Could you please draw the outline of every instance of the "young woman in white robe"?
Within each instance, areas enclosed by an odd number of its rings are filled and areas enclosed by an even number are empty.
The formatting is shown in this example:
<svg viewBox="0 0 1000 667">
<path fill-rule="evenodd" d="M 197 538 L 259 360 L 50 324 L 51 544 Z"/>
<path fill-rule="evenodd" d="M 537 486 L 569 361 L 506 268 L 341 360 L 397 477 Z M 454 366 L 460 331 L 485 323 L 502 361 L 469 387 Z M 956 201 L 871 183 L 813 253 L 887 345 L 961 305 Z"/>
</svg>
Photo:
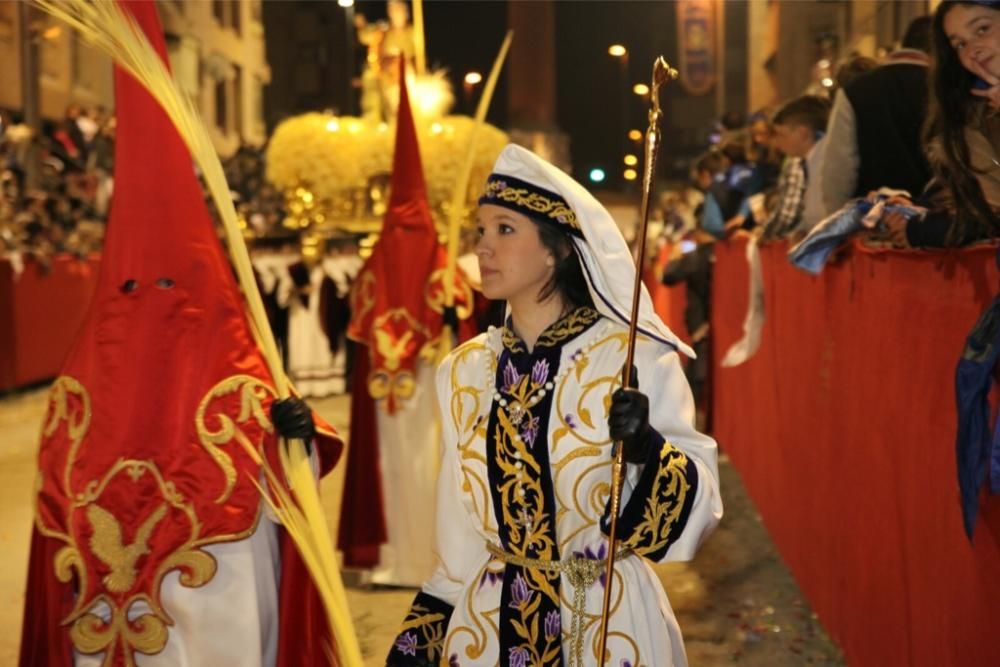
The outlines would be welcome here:
<svg viewBox="0 0 1000 667">
<path fill-rule="evenodd" d="M 686 659 L 679 628 L 650 562 L 689 559 L 722 516 L 714 440 L 694 430 L 694 404 L 676 351 L 690 353 L 654 315 L 647 295 L 643 294 L 636 358 L 639 389 L 620 388 L 628 331 L 623 316 L 630 301 L 634 271 L 625 242 L 607 211 L 574 180 L 522 148 L 510 145 L 502 152 L 480 201 L 477 251 L 485 295 L 508 301 L 508 321 L 455 349 L 438 369 L 436 385 L 443 429 L 443 455 L 437 500 L 437 570 L 417 596 L 387 659 L 387 665 L 571 665 L 683 667 Z M 623 439 L 628 466 L 618 529 L 620 554 L 616 564 L 608 638 L 609 662 L 598 660 L 598 636 L 603 595 L 613 439 Z"/>
</svg>

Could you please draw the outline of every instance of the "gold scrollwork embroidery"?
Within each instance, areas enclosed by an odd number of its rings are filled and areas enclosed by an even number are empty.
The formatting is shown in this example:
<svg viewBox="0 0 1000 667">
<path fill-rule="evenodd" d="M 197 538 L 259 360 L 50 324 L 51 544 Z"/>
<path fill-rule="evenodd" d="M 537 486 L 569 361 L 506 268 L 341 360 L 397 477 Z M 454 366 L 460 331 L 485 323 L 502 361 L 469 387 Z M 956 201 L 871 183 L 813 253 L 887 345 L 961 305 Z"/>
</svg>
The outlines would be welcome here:
<svg viewBox="0 0 1000 667">
<path fill-rule="evenodd" d="M 496 199 L 510 203 L 536 214 L 543 215 L 557 222 L 577 230 L 581 228 L 574 211 L 561 199 L 548 197 L 538 192 L 532 192 L 527 188 L 518 188 L 510 186 L 507 182 L 501 179 L 490 179 L 485 188 L 483 196 L 490 199 Z"/>
<path fill-rule="evenodd" d="M 131 648 L 148 655 L 162 651 L 166 644 L 168 637 L 167 625 L 163 620 L 151 614 L 143 614 L 130 621 L 127 617 L 127 609 L 115 609 L 109 623 L 92 613 L 84 614 L 70 629 L 69 634 L 74 645 L 80 653 L 91 654 L 106 651 L 105 665 L 113 664 L 111 658 L 116 653 L 114 644 L 120 642 L 124 647 Z M 124 650 L 124 664 L 128 667 L 134 667 L 135 663 L 132 651 Z"/>
<path fill-rule="evenodd" d="M 89 394 L 80 382 L 71 376 L 60 376 L 54 381 L 49 394 L 48 418 L 43 429 L 43 438 L 52 437 L 62 420 L 66 422 L 67 430 L 71 444 L 68 456 L 68 461 L 63 474 L 63 490 L 66 495 L 70 495 L 72 465 L 80 445 L 89 427 L 91 419 L 91 404 Z M 78 410 L 71 406 L 70 397 L 74 397 L 80 404 Z"/>
<path fill-rule="evenodd" d="M 427 304 L 437 313 L 442 313 L 445 305 L 445 294 L 444 283 L 446 268 L 439 268 L 432 272 L 426 284 L 424 297 Z M 456 273 L 454 302 L 459 320 L 468 318 L 472 314 L 473 294 L 470 285 Z"/>
<path fill-rule="evenodd" d="M 252 376 L 240 374 L 228 377 L 212 387 L 200 401 L 195 416 L 195 424 L 198 436 L 202 445 L 223 473 L 225 480 L 224 488 L 214 502 L 220 504 L 228 500 L 236 484 L 236 469 L 231 457 L 222 450 L 221 446 L 235 440 L 239 443 L 250 444 L 250 440 L 238 425 L 253 419 L 267 433 L 273 433 L 273 427 L 263 405 L 263 401 L 266 396 L 276 397 L 274 389 L 259 379 Z M 222 412 L 205 415 L 212 401 L 237 391 L 240 392 L 240 412 L 235 420 Z M 205 421 L 210 416 L 220 426 L 214 431 L 208 428 Z"/>
<path fill-rule="evenodd" d="M 665 442 L 661 450 L 659 467 L 644 509 L 642 522 L 637 525 L 624 545 L 643 555 L 653 553 L 667 546 L 671 531 L 679 520 L 690 490 L 690 483 L 687 476 L 688 459 L 682 451 Z"/>
</svg>

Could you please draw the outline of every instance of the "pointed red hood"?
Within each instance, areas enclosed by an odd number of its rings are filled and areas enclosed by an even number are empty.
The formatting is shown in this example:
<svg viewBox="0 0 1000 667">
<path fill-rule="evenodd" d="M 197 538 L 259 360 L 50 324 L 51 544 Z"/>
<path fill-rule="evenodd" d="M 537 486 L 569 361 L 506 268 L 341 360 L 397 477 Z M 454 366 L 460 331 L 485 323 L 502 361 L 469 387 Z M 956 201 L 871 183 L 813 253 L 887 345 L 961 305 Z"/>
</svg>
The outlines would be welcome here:
<svg viewBox="0 0 1000 667">
<path fill-rule="evenodd" d="M 447 260 L 446 250 L 438 241 L 427 197 L 417 137 L 406 85 L 405 59 L 400 58 L 400 100 L 389 204 L 380 238 L 355 282 L 352 292 L 352 320 L 347 334 L 352 338 L 367 345 L 371 363 L 368 385 L 369 392 L 390 414 L 413 393 L 417 360 L 423 354 L 429 361 L 442 333 L 443 275 Z M 471 296 L 466 285 L 459 283 L 456 289 L 456 304 L 462 306 L 463 319 L 467 317 Z M 463 339 L 471 330 L 463 330 Z"/>
<path fill-rule="evenodd" d="M 252 481 L 259 478 L 259 468 L 237 442 L 242 439 L 260 448 L 273 461 L 277 443 L 268 415 L 273 392 L 270 374 L 249 329 L 240 293 L 202 197 L 189 152 L 163 110 L 137 81 L 115 68 L 117 129 L 115 188 L 98 285 L 85 324 L 51 392 L 40 448 L 39 531 L 67 544 L 80 588 L 76 598 L 80 614 L 103 598 L 113 615 L 123 615 L 135 599 L 145 596 L 154 610 L 131 627 L 133 635 L 118 636 L 121 625 L 65 627 L 71 638 L 96 633 L 115 656 L 110 664 L 122 664 L 122 649 L 149 653 L 158 650 L 149 631 L 168 622 L 159 605 L 159 584 L 164 573 L 180 568 L 190 585 L 202 585 L 215 575 L 214 561 L 200 549 L 202 544 L 243 539 L 254 529 L 262 500 Z M 166 53 L 154 1 L 124 2 L 164 60 Z M 328 467 L 339 452 L 339 442 L 328 441 L 320 449 Z M 131 553 L 124 562 L 114 554 Z"/>
<path fill-rule="evenodd" d="M 385 218 L 383 232 L 387 232 L 392 226 L 416 226 L 434 232 L 433 222 L 428 203 L 420 151 L 405 78 L 405 59 L 400 58 L 400 88 L 393 167 L 391 176 L 389 210 Z"/>
</svg>

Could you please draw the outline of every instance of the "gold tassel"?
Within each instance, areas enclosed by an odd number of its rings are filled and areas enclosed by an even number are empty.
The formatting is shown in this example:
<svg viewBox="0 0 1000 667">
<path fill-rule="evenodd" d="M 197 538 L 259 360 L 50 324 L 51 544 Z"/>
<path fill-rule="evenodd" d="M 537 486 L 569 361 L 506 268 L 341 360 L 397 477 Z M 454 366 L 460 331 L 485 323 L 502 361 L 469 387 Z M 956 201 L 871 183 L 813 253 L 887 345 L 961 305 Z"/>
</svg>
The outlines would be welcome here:
<svg viewBox="0 0 1000 667">
<path fill-rule="evenodd" d="M 140 27 L 112 0 L 34 0 L 41 9 L 70 25 L 90 44 L 106 54 L 144 86 L 165 111 L 190 151 L 204 178 L 224 226 L 232 261 L 248 304 L 252 323 L 279 397 L 288 398 L 289 388 L 274 338 L 267 320 L 221 163 L 195 107 L 185 95 Z M 336 662 L 343 667 L 360 667 L 363 663 L 360 648 L 347 605 L 346 595 L 305 446 L 300 440 L 291 440 L 281 449 L 281 460 L 292 494 L 287 493 L 279 477 L 252 448 L 248 449 L 264 470 L 268 489 L 261 488 L 262 495 L 278 516 L 294 541 L 323 600 L 335 645 Z"/>
</svg>

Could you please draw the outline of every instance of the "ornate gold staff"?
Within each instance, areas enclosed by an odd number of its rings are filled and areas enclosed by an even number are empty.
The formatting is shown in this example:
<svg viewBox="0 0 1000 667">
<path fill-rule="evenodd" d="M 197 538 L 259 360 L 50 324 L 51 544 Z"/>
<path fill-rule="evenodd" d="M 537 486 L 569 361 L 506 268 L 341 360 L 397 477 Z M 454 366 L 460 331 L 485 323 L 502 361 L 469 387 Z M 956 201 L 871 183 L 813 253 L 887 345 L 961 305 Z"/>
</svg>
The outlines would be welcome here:
<svg viewBox="0 0 1000 667">
<path fill-rule="evenodd" d="M 644 151 L 644 173 L 640 207 L 640 225 L 638 231 L 637 251 L 635 256 L 636 272 L 629 329 L 626 361 L 622 373 L 622 387 L 629 387 L 631 382 L 639 311 L 642 270 L 649 215 L 649 206 L 657 157 L 661 139 L 659 121 L 662 114 L 659 102 L 659 88 L 668 81 L 677 78 L 678 72 L 669 66 L 662 56 L 654 62 L 650 95 L 652 107 L 648 114 L 649 124 L 645 134 Z M 602 607 L 599 648 L 600 664 L 606 663 L 606 649 L 612 585 L 617 547 L 617 527 L 624 469 L 623 452 L 623 443 L 619 440 L 615 445 L 615 452 L 613 461 L 608 552 L 606 560 L 604 597 Z"/>
</svg>

